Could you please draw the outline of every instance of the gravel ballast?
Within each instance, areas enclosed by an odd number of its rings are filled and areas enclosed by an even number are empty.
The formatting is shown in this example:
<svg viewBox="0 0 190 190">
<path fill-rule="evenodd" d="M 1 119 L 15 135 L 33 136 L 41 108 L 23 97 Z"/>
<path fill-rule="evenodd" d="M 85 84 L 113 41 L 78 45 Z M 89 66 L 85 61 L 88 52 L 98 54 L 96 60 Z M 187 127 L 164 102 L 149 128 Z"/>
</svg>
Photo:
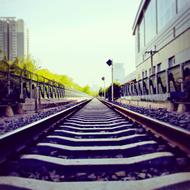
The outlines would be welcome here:
<svg viewBox="0 0 190 190">
<path fill-rule="evenodd" d="M 115 104 L 128 109 L 152 118 L 160 120 L 185 129 L 190 130 L 190 112 L 180 113 L 174 112 L 170 112 L 163 108 L 155 109 L 151 109 L 140 107 L 133 106 L 125 104 L 124 104 L 117 102 L 112 102 Z"/>
<path fill-rule="evenodd" d="M 39 120 L 56 113 L 70 107 L 75 105 L 77 103 L 72 103 L 70 104 L 64 105 L 52 108 L 41 110 L 37 113 L 32 112 L 34 113 L 19 114 L 12 117 L 1 117 L 0 120 L 0 135 L 2 135 L 6 133 L 14 130 L 21 127 Z"/>
</svg>

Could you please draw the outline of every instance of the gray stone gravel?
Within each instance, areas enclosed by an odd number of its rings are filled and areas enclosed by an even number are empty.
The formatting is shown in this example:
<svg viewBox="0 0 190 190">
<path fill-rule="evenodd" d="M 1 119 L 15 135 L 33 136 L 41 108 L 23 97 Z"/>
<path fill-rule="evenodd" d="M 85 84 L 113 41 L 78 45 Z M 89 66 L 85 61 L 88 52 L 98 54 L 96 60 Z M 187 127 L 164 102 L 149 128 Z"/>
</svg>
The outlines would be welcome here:
<svg viewBox="0 0 190 190">
<path fill-rule="evenodd" d="M 139 169 L 138 167 L 132 171 L 124 168 L 116 170 L 111 170 L 101 171 L 101 168 L 93 172 L 86 168 L 86 170 L 78 172 L 70 171 L 65 171 L 57 169 L 48 170 L 48 166 L 43 165 L 39 169 L 35 169 L 35 171 L 31 172 L 26 171 L 21 168 L 17 168 L 13 169 L 11 168 L 12 172 L 8 173 L 8 175 L 15 176 L 19 176 L 32 178 L 58 182 L 65 181 L 117 181 L 140 180 L 154 177 L 159 176 L 166 175 L 180 171 L 184 171 L 187 169 L 186 166 L 189 166 L 187 158 L 181 157 L 176 157 L 175 162 L 171 162 L 174 164 L 167 163 L 163 165 L 168 165 L 168 168 L 164 167 L 159 168 L 157 165 L 151 167 L 151 162 L 149 162 L 150 166 L 148 169 Z M 14 120 L 7 122 L 12 128 L 14 125 L 17 126 L 16 123 L 21 121 L 25 124 L 29 121 L 34 121 L 61 110 L 66 108 L 64 107 L 58 107 L 38 114 L 34 114 L 27 117 L 16 118 Z M 145 154 L 145 151 L 158 151 L 167 150 L 166 145 L 161 144 L 156 147 L 156 150 L 154 146 L 145 147 L 140 149 L 139 155 L 141 151 Z M 57 156 L 63 159 L 71 159 L 72 155 L 68 155 L 60 154 L 59 151 L 51 151 L 50 154 L 52 156 Z M 117 153 L 114 157 L 120 159 L 126 156 L 121 153 Z M 99 158 L 111 157 L 110 155 L 104 155 Z M 150 114 L 157 116 L 157 113 L 150 112 Z M 34 148 L 33 153 L 37 150 Z M 174 122 L 177 118 L 173 118 Z M 161 160 L 161 162 L 165 162 L 165 160 Z M 55 144 L 57 142 L 51 141 Z M 145 114 L 149 113 L 148 110 Z M 144 131 L 138 131 L 140 133 Z M 15 163 L 16 167 L 18 165 Z M 89 154 L 89 158 L 91 157 Z M 95 156 L 92 157 L 95 158 Z"/>
<path fill-rule="evenodd" d="M 30 113 L 19 115 L 21 114 L 16 115 L 13 117 L 0 117 L 0 135 L 1 135 L 14 130 L 21 127 L 39 120 L 63 110 L 76 104 L 77 103 L 72 103 L 70 104 L 64 105 L 49 109 L 42 110 L 37 113 Z"/>
<path fill-rule="evenodd" d="M 176 168 L 172 170 L 168 171 L 168 169 L 164 169 L 153 168 L 151 167 L 147 169 L 145 169 L 134 171 L 129 171 L 121 170 L 113 172 L 85 172 L 78 172 L 68 175 L 70 174 L 61 174 L 59 171 L 55 170 L 48 171 L 45 167 L 42 167 L 41 171 L 37 171 L 30 173 L 21 172 L 17 173 L 18 172 L 12 172 L 8 174 L 11 176 L 20 176 L 29 178 L 40 179 L 48 181 L 60 182 L 69 181 L 119 181 L 117 180 L 122 181 L 139 180 L 160 176 L 168 175 L 177 172 Z"/>
<path fill-rule="evenodd" d="M 120 103 L 116 102 L 113 103 L 120 106 L 121 106 L 128 109 L 139 113 L 144 115 L 149 116 L 152 118 L 160 120 L 171 124 L 185 129 L 190 130 L 190 112 L 180 113 L 174 112 L 170 112 L 165 109 L 161 108 L 157 109 L 151 109 L 140 107 L 133 106 Z"/>
</svg>

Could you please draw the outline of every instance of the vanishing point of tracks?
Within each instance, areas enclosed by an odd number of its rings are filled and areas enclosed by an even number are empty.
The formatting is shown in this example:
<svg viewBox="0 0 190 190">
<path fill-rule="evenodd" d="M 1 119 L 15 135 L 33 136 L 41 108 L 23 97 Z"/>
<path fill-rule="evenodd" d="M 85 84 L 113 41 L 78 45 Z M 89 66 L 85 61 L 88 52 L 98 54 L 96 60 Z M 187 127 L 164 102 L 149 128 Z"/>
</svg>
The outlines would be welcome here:
<svg viewBox="0 0 190 190">
<path fill-rule="evenodd" d="M 190 138 L 190 134 L 185 131 L 176 129 L 172 126 L 141 116 L 132 112 L 127 113 L 126 109 L 122 109 L 109 103 L 104 104 L 94 98 L 92 101 L 83 102 L 74 107 L 43 120 L 27 126 L 14 132 L 9 133 L 0 137 L 0 145 L 1 151 L 0 162 L 1 160 L 0 171 L 0 187 L 6 188 L 9 184 L 15 187 L 22 187 L 30 189 L 70 189 L 74 190 L 91 189 L 103 190 L 112 189 L 157 189 L 166 188 L 171 189 L 175 188 L 180 189 L 188 189 L 190 186 L 190 174 L 189 147 L 186 143 Z"/>
</svg>

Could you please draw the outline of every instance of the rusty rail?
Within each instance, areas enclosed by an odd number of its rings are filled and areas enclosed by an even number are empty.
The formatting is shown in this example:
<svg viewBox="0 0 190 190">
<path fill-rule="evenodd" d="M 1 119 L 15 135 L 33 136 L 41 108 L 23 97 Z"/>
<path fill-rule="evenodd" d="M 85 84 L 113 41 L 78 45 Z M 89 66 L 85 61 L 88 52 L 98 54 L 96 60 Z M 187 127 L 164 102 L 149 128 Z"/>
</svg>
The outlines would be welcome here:
<svg viewBox="0 0 190 190">
<path fill-rule="evenodd" d="M 0 137 L 0 148 L 1 152 L 0 157 L 0 164 L 7 160 L 8 159 L 10 155 L 17 154 L 15 153 L 19 152 L 35 141 L 37 139 L 45 133 L 52 129 L 59 123 L 65 119 L 65 118 L 74 113 L 88 103 L 92 99 L 88 99 L 80 102 L 73 106 L 54 114 L 27 125 L 7 133 L 1 136 Z"/>
<path fill-rule="evenodd" d="M 110 102 L 103 100 L 100 101 L 102 102 L 118 112 L 123 115 L 128 117 L 134 121 L 142 125 L 148 130 L 149 130 L 155 134 L 155 135 L 159 136 L 168 142 L 171 146 L 176 147 L 177 147 L 184 152 L 190 157 L 190 131 L 183 129 L 177 126 L 172 125 L 168 123 L 146 116 L 130 110 L 114 104 Z"/>
</svg>

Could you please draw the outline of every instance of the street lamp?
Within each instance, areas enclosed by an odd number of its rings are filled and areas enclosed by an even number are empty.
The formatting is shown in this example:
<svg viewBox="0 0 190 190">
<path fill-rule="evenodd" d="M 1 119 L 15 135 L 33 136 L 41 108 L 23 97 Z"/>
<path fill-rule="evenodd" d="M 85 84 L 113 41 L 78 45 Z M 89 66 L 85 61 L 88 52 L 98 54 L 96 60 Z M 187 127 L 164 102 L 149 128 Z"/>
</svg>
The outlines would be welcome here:
<svg viewBox="0 0 190 190">
<path fill-rule="evenodd" d="M 105 77 L 100 78 L 103 80 L 104 84 L 104 99 L 106 99 L 105 86 Z"/>
<path fill-rule="evenodd" d="M 114 101 L 114 92 L 113 79 L 113 61 L 109 59 L 106 63 L 107 63 L 108 66 L 111 66 L 111 71 L 112 85 L 112 89 L 111 87 L 112 91 L 111 89 L 112 94 L 111 92 L 112 96 L 111 100 Z"/>
</svg>

